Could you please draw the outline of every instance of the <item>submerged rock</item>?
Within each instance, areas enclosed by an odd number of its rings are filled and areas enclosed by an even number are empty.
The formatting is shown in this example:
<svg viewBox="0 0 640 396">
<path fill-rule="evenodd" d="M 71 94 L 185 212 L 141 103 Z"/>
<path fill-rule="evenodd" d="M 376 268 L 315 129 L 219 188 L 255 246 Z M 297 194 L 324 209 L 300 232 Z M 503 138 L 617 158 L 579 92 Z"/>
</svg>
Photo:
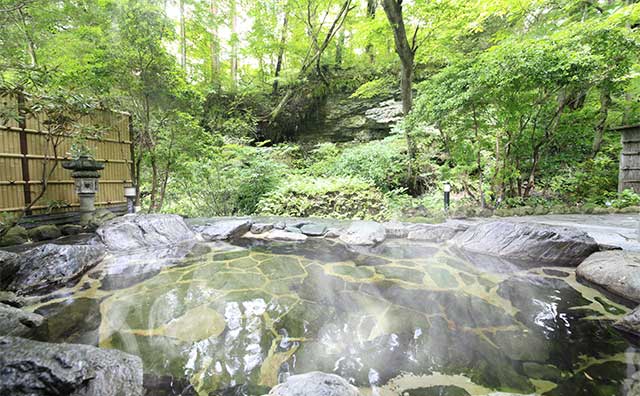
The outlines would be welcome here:
<svg viewBox="0 0 640 396">
<path fill-rule="evenodd" d="M 479 224 L 470 228 L 453 239 L 452 243 L 456 246 L 469 251 L 523 261 L 557 265 L 576 266 L 599 249 L 597 242 L 585 232 L 572 228 L 535 224 L 515 223 L 503 221 L 498 221 Z"/>
<path fill-rule="evenodd" d="M 22 294 L 45 293 L 59 287 L 65 286 L 70 284 L 95 265 L 104 257 L 105 251 L 103 245 L 65 245 L 45 244 L 21 254 L 14 262 L 16 270 L 9 278 L 5 289 Z"/>
<path fill-rule="evenodd" d="M 375 245 L 384 241 L 386 237 L 386 230 L 384 226 L 376 222 L 370 221 L 354 221 L 340 236 L 340 240 L 349 245 L 363 245 L 367 246 L 371 245 Z"/>
<path fill-rule="evenodd" d="M 28 336 L 32 334 L 36 328 L 42 324 L 44 319 L 41 315 L 30 313 L 14 307 L 0 303 L 0 336 Z"/>
<path fill-rule="evenodd" d="M 290 376 L 285 382 L 274 387 L 269 393 L 270 396 L 359 396 L 358 390 L 344 379 L 336 375 L 319 372 L 311 372 L 304 374 Z"/>
<path fill-rule="evenodd" d="M 0 303 L 14 307 L 19 308 L 25 305 L 26 301 L 24 297 L 18 296 L 14 293 L 6 291 L 0 291 Z"/>
<path fill-rule="evenodd" d="M 624 251 L 606 251 L 594 254 L 579 265 L 576 272 L 579 279 L 583 279 L 602 287 L 614 294 L 640 304 L 640 253 Z"/>
<path fill-rule="evenodd" d="M 638 307 L 615 323 L 615 327 L 621 330 L 635 335 L 640 337 L 640 306 Z"/>
<path fill-rule="evenodd" d="M 98 228 L 97 233 L 104 244 L 111 250 L 122 250 L 135 249 L 152 246 L 157 246 L 170 245 L 190 240 L 196 239 L 196 235 L 192 232 L 181 217 L 177 215 L 168 215 L 153 214 L 149 215 L 129 215 L 117 218 L 109 222 Z"/>
<path fill-rule="evenodd" d="M 241 236 L 250 230 L 252 225 L 251 220 L 245 219 L 240 219 L 236 220 L 223 220 L 212 223 L 205 226 L 201 229 L 201 236 L 207 241 L 232 239 L 232 238 Z"/>
<path fill-rule="evenodd" d="M 143 392 L 143 372 L 140 358 L 115 350 L 105 350 L 85 345 L 44 343 L 13 337 L 0 337 L 0 394 L 16 396 L 49 395 L 86 396 L 141 396 Z"/>
</svg>

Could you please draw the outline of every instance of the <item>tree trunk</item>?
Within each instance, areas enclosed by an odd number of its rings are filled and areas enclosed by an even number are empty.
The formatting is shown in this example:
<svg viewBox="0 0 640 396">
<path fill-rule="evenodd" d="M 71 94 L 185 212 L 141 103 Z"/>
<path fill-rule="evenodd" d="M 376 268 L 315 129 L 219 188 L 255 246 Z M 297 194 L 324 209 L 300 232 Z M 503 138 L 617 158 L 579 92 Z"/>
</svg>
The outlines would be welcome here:
<svg viewBox="0 0 640 396">
<path fill-rule="evenodd" d="M 180 62 L 182 69 L 186 70 L 187 57 L 186 52 L 186 25 L 184 5 L 184 0 L 179 0 L 180 18 L 180 56 L 181 54 Z"/>
<path fill-rule="evenodd" d="M 211 78 L 211 83 L 215 90 L 219 90 L 220 76 L 220 50 L 216 17 L 217 17 L 217 8 L 215 4 L 215 0 L 210 0 L 210 12 L 212 25 L 210 29 L 210 52 L 211 60 L 210 58 Z"/>
<path fill-rule="evenodd" d="M 27 51 L 29 55 L 30 59 L 31 66 L 38 66 L 38 61 L 36 53 L 36 46 L 32 36 L 29 31 L 29 26 L 27 22 L 26 16 L 21 7 L 18 10 L 19 17 L 20 16 L 23 27 L 23 29 L 27 43 Z"/>
<path fill-rule="evenodd" d="M 343 53 L 345 42 L 345 35 L 344 30 L 339 33 L 338 39 L 336 43 L 335 64 L 338 68 L 342 65 L 343 57 Z"/>
<path fill-rule="evenodd" d="M 401 61 L 402 70 L 401 75 L 401 82 L 403 109 L 404 115 L 408 114 L 412 106 L 412 85 L 415 50 L 415 34 L 413 39 L 414 43 L 410 44 L 407 35 L 402 12 L 402 0 L 383 0 L 382 4 L 393 31 L 394 37 L 395 49 Z"/>
<path fill-rule="evenodd" d="M 375 17 L 377 9 L 378 0 L 367 0 L 367 18 L 373 21 Z M 373 44 L 369 42 L 366 46 L 365 51 L 368 54 L 370 63 L 373 64 L 375 63 L 375 53 L 374 49 Z"/>
<path fill-rule="evenodd" d="M 279 79 L 282 68 L 287 35 L 288 25 L 288 15 L 286 9 L 283 20 L 281 36 L 276 63 L 275 72 L 275 76 L 273 84 L 273 93 L 274 97 L 278 93 Z"/>
<path fill-rule="evenodd" d="M 479 126 L 476 109 L 474 105 L 473 110 L 473 118 L 475 135 L 475 139 L 477 146 L 477 156 L 476 160 L 479 173 L 479 179 L 478 184 L 480 199 L 481 208 L 484 209 L 486 205 L 484 194 L 484 177 L 482 164 L 481 157 L 481 147 Z"/>
<path fill-rule="evenodd" d="M 407 36 L 402 11 L 402 0 L 383 0 L 382 4 L 386 15 L 392 28 L 394 36 L 395 49 L 401 61 L 401 92 L 403 112 L 405 116 L 410 112 L 413 103 L 412 86 L 414 62 L 415 52 L 417 48 L 415 42 L 417 31 L 414 34 L 411 45 Z M 414 143 L 410 133 L 406 132 L 407 150 L 409 159 L 408 170 L 408 179 L 411 186 L 415 185 L 413 174 L 413 164 L 415 163 L 416 151 Z"/>
<path fill-rule="evenodd" d="M 231 0 L 230 16 L 231 20 L 231 78 L 233 91 L 237 89 L 238 81 L 238 52 L 239 40 L 237 36 L 237 24 L 238 20 L 237 15 L 237 7 L 236 0 Z"/>
<path fill-rule="evenodd" d="M 592 148 L 592 156 L 595 158 L 601 148 L 606 127 L 608 116 L 609 108 L 612 102 L 610 91 L 606 85 L 601 88 L 600 101 L 600 108 L 599 113 L 598 122 L 594 130 L 594 138 Z"/>
</svg>

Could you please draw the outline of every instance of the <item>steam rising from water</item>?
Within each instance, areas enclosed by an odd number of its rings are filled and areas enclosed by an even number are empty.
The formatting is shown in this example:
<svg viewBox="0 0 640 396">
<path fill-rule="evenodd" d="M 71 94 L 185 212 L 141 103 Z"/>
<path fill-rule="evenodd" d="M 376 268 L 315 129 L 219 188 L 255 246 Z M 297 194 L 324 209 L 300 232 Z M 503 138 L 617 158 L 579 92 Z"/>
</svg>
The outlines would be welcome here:
<svg viewBox="0 0 640 396">
<path fill-rule="evenodd" d="M 437 245 L 390 242 L 369 251 L 351 251 L 340 245 L 314 241 L 297 245 L 235 246 L 216 244 L 197 246 L 188 258 L 172 261 L 160 271 L 141 275 L 142 269 L 155 268 L 153 255 L 138 255 L 129 262 L 131 276 L 144 281 L 114 283 L 108 267 L 98 268 L 87 290 L 74 289 L 74 297 L 100 299 L 99 343 L 104 347 L 116 348 L 142 356 L 150 386 L 190 387 L 200 395 L 223 389 L 237 395 L 261 395 L 290 375 L 315 370 L 337 373 L 362 388 L 364 395 L 398 395 L 422 388 L 445 394 L 455 386 L 472 395 L 485 395 L 498 390 L 509 390 L 515 394 L 537 394 L 561 395 L 568 389 L 583 389 L 597 393 L 599 385 L 620 390 L 637 369 L 638 351 L 610 328 L 610 322 L 627 310 L 576 282 L 572 271 L 564 269 L 568 276 L 544 274 L 541 268 L 522 268 L 502 260 L 463 256 Z M 586 375 L 601 380 L 585 382 Z M 128 259 L 120 257 L 120 265 Z"/>
</svg>

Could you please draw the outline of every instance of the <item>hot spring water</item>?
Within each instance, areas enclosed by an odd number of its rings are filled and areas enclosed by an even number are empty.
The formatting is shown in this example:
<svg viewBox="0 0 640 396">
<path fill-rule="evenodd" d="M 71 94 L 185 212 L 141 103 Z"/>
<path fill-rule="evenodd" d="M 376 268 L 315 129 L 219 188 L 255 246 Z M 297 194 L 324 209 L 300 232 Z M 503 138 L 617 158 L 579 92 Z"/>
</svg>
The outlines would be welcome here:
<svg viewBox="0 0 640 396">
<path fill-rule="evenodd" d="M 147 252 L 110 258 L 86 275 L 76 288 L 59 291 L 31 309 L 51 315 L 45 339 L 56 342 L 76 342 L 115 348 L 140 356 L 144 363 L 146 388 L 157 395 L 187 394 L 262 395 L 288 375 L 316 370 L 339 374 L 359 387 L 364 395 L 405 395 L 409 396 L 484 395 L 499 391 L 517 394 L 572 395 L 624 395 L 640 363 L 639 351 L 610 325 L 629 310 L 576 281 L 573 269 L 517 264 L 494 258 L 467 255 L 441 245 L 392 240 L 373 249 L 353 250 L 325 240 L 310 240 L 301 244 L 212 243 L 183 247 L 191 252 L 183 259 L 172 259 L 174 252 Z"/>
</svg>

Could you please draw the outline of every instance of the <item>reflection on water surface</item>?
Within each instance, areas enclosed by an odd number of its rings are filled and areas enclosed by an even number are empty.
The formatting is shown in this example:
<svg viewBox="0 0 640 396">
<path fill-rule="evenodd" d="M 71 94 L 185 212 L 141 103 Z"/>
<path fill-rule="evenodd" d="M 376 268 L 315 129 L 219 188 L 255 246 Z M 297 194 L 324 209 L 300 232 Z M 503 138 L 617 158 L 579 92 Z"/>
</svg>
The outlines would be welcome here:
<svg viewBox="0 0 640 396">
<path fill-rule="evenodd" d="M 46 337 L 53 341 L 81 342 L 119 349 L 141 356 L 145 365 L 145 384 L 152 394 L 187 394 L 262 395 L 289 374 L 318 370 L 337 373 L 360 387 L 364 395 L 484 395 L 499 391 L 517 394 L 572 395 L 626 395 L 640 361 L 636 348 L 612 328 L 610 323 L 628 310 L 576 281 L 572 269 L 524 266 L 492 258 L 465 255 L 441 245 L 391 241 L 372 249 L 351 250 L 342 245 L 322 240 L 310 240 L 302 244 L 259 244 L 241 241 L 234 246 L 221 243 L 201 244 L 177 249 L 181 259 L 174 258 L 177 251 L 137 253 L 129 256 L 111 257 L 84 278 L 66 299 L 65 293 L 33 308 L 52 315 Z"/>
</svg>

